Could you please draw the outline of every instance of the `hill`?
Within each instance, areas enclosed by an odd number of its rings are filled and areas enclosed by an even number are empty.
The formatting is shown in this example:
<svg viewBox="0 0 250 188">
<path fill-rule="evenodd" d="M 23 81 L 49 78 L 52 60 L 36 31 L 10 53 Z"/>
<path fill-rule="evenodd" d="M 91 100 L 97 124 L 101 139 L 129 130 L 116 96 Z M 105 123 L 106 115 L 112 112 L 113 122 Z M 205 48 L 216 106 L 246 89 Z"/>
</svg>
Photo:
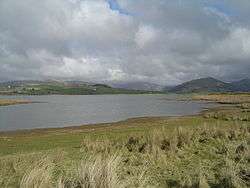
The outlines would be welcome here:
<svg viewBox="0 0 250 188">
<path fill-rule="evenodd" d="M 106 94 L 134 94 L 153 93 L 148 91 L 135 90 L 116 88 L 114 88 L 110 86 L 105 84 L 101 84 L 91 83 L 79 81 L 32 81 L 28 80 L 30 81 L 13 81 L 0 83 L 0 94 L 6 94 L 13 95 L 11 94 L 33 95 L 46 95 L 50 94 L 73 95 L 85 95 Z"/>
<path fill-rule="evenodd" d="M 236 82 L 232 82 L 231 84 L 233 88 L 235 91 L 246 92 L 250 92 L 250 79 L 244 79 Z"/>
<path fill-rule="evenodd" d="M 184 83 L 175 87 L 169 89 L 168 92 L 181 93 L 201 92 L 227 92 L 234 91 L 231 84 L 223 82 L 219 80 L 209 77 L 205 78 L 203 78 L 190 81 Z"/>
<path fill-rule="evenodd" d="M 242 80 L 229 83 L 224 82 L 211 77 L 206 77 L 208 78 L 202 78 L 194 80 L 192 80 L 176 86 L 174 87 L 166 87 L 165 86 L 164 91 L 168 92 L 179 93 L 206 92 L 250 92 L 250 79 L 242 79 Z"/>
</svg>

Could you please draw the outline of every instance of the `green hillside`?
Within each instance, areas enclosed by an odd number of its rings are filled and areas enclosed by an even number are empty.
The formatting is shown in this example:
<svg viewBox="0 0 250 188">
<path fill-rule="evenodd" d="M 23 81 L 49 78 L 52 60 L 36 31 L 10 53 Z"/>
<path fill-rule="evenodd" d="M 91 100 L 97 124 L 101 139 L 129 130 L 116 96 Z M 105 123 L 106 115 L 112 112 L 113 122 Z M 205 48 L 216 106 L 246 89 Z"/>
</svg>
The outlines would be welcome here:
<svg viewBox="0 0 250 188">
<path fill-rule="evenodd" d="M 128 89 L 114 88 L 104 84 L 95 84 L 77 81 L 69 81 L 65 82 L 51 81 L 44 82 L 38 81 L 12 81 L 14 82 L 9 82 L 1 83 L 0 86 L 0 94 L 7 94 L 11 95 L 11 94 L 34 95 L 49 95 L 53 94 L 72 95 L 84 95 L 107 94 L 135 94 L 154 93 L 150 91 L 130 90 Z"/>
</svg>

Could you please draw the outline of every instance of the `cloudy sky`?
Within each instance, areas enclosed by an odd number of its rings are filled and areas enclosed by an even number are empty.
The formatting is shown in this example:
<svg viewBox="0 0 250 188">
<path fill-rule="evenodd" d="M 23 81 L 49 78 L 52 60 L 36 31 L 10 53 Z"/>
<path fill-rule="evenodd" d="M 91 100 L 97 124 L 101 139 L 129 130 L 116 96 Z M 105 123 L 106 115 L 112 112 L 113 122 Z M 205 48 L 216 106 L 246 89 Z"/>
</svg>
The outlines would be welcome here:
<svg viewBox="0 0 250 188">
<path fill-rule="evenodd" d="M 210 76 L 227 81 L 250 77 L 250 0 L 244 0 L 41 0 L 0 0 L 0 81 L 23 79 L 31 79 L 35 80 L 48 79 L 75 80 L 103 82 L 143 81 L 170 85 L 180 83 L 191 79 Z"/>
</svg>

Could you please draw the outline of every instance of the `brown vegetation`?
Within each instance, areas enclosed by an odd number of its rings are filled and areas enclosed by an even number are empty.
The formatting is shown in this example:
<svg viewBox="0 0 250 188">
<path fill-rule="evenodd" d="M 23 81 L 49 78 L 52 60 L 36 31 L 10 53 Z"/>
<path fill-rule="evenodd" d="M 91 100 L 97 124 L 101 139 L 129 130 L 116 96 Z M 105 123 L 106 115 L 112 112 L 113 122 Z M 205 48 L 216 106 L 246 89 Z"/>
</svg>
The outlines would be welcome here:
<svg viewBox="0 0 250 188">
<path fill-rule="evenodd" d="M 14 105 L 19 104 L 27 104 L 32 102 L 27 100 L 23 100 L 9 99 L 0 99 L 0 106 Z"/>
</svg>

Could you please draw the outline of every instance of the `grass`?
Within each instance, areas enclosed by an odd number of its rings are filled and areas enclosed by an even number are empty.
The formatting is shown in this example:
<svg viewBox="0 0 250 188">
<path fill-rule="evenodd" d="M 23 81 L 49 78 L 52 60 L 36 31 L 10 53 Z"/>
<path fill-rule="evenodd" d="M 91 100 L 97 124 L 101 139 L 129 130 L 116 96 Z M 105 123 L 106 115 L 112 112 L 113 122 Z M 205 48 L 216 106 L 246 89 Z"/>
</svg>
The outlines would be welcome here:
<svg viewBox="0 0 250 188">
<path fill-rule="evenodd" d="M 250 134 L 249 107 L 248 109 L 240 98 L 239 101 L 234 101 L 232 105 L 205 111 L 201 115 L 176 118 L 163 118 L 137 118 L 115 123 L 55 129 L 44 129 L 38 130 L 0 133 L 0 187 L 86 187 L 90 188 L 103 187 L 111 188 L 116 187 L 240 187 L 250 187 Z"/>
</svg>

